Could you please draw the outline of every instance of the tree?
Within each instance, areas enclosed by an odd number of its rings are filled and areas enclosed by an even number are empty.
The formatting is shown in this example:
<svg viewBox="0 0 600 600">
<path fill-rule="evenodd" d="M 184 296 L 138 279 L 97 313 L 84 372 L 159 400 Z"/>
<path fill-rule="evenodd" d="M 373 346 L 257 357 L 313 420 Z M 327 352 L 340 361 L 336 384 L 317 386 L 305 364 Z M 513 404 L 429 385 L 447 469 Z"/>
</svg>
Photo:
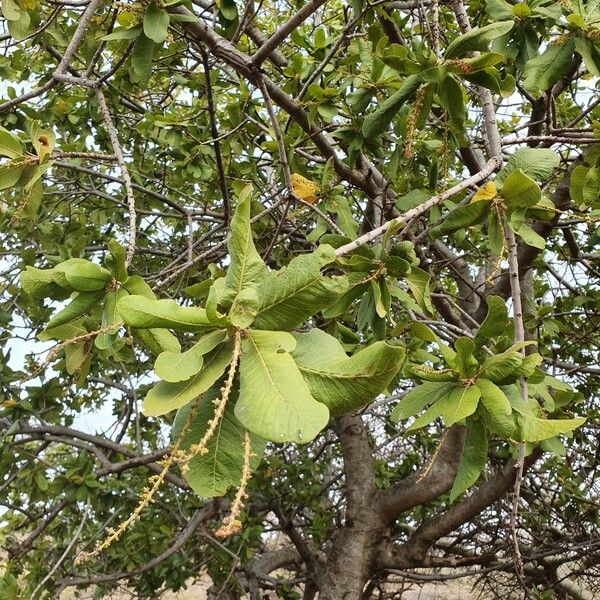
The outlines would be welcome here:
<svg viewBox="0 0 600 600">
<path fill-rule="evenodd" d="M 500 597 L 582 598 L 598 589 L 598 425 L 598 218 L 600 190 L 597 81 L 600 74 L 600 4 L 591 0 L 366 2 L 242 3 L 235 0 L 127 3 L 3 0 L 0 166 L 2 252 L 1 471 L 2 541 L 6 551 L 0 589 L 2 599 L 51 598 L 66 589 L 93 590 L 99 599 L 121 584 L 150 599 L 208 572 L 214 598 L 398 598 L 410 583 L 476 575 L 478 591 Z"/>
</svg>

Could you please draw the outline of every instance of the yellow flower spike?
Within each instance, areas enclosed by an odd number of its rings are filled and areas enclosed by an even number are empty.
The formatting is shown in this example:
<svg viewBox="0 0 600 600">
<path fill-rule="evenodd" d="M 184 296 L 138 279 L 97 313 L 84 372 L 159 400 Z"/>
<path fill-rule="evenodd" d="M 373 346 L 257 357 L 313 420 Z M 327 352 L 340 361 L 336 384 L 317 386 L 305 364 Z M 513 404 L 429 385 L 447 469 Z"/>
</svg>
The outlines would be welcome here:
<svg viewBox="0 0 600 600">
<path fill-rule="evenodd" d="M 497 195 L 497 190 L 496 186 L 494 182 L 488 182 L 479 188 L 476 192 L 471 200 L 473 202 L 484 200 L 493 200 Z"/>
<path fill-rule="evenodd" d="M 319 199 L 320 188 L 316 183 L 308 179 L 297 173 L 293 173 L 291 176 L 293 191 L 294 195 L 308 203 L 312 204 L 316 203 Z"/>
</svg>

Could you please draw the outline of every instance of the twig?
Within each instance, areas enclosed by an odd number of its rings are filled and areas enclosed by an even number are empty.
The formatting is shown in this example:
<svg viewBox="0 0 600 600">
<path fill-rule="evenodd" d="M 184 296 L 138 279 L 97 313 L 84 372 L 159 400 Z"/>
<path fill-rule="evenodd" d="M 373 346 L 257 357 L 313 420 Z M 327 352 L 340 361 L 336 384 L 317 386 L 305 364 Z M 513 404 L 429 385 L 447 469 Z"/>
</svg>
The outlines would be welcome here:
<svg viewBox="0 0 600 600">
<path fill-rule="evenodd" d="M 508 256 L 507 255 L 512 301 L 515 338 L 515 343 L 525 342 L 525 333 L 523 320 L 521 287 L 519 276 L 518 249 L 515 235 L 508 222 L 506 215 L 504 215 L 504 231 Z M 510 518 L 510 531 L 515 557 L 515 570 L 519 581 L 523 589 L 526 598 L 530 597 L 525 578 L 524 567 L 517 534 L 517 517 L 519 508 L 520 492 L 523 475 L 525 456 L 525 442 L 520 442 L 518 449 L 518 458 L 515 467 L 517 471 L 514 486 L 512 508 Z M 521 394 L 524 401 L 528 400 L 528 388 L 526 379 L 522 377 L 520 381 L 521 385 Z M 524 347 L 520 350 L 524 355 Z"/>
<path fill-rule="evenodd" d="M 230 213 L 230 201 L 222 158 L 214 104 L 209 61 L 208 54 L 205 49 L 200 47 L 204 69 L 205 83 L 206 89 L 207 105 L 213 142 L 213 147 L 215 154 L 215 158 L 223 202 L 224 218 L 225 223 L 229 223 Z"/>
<path fill-rule="evenodd" d="M 315 11 L 328 0 L 312 0 L 308 2 L 281 27 L 270 36 L 266 41 L 256 52 L 252 57 L 252 61 L 256 66 L 260 66 L 273 50 L 275 50 L 290 33 L 315 12 Z"/>
<path fill-rule="evenodd" d="M 474 184 L 476 184 L 485 179 L 501 166 L 503 160 L 499 157 L 492 157 L 480 172 L 468 178 L 449 189 L 437 195 L 433 196 L 426 201 L 416 207 L 361 236 L 351 242 L 340 247 L 336 251 L 336 255 L 341 256 L 358 248 L 372 241 L 387 231 L 390 227 L 403 224 L 425 213 L 434 206 L 453 196 Z"/>
<path fill-rule="evenodd" d="M 125 187 L 128 206 L 129 217 L 128 238 L 128 243 L 126 253 L 125 265 L 130 266 L 136 247 L 136 214 L 135 201 L 131 178 L 123 156 L 116 129 L 114 125 L 102 90 L 98 88 L 95 92 L 99 107 L 108 132 L 116 159 L 121 169 L 123 182 Z"/>
<path fill-rule="evenodd" d="M 37 594 L 43 587 L 45 583 L 49 580 L 65 559 L 80 536 L 88 517 L 88 507 L 86 503 L 83 517 L 73 537 L 70 541 L 65 550 L 58 560 L 51 569 L 34 590 L 31 595 L 31 599 L 35 599 Z"/>
</svg>

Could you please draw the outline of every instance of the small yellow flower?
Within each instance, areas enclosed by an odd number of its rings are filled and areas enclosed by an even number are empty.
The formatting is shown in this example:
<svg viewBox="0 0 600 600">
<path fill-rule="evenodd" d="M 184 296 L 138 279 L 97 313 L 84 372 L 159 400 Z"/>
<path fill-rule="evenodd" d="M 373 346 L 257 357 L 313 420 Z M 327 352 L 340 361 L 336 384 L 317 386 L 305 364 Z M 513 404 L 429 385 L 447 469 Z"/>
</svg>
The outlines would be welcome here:
<svg viewBox="0 0 600 600">
<path fill-rule="evenodd" d="M 294 195 L 308 203 L 313 204 L 317 202 L 319 198 L 319 194 L 320 190 L 318 185 L 314 182 L 294 172 L 291 176 L 293 191 Z"/>
</svg>

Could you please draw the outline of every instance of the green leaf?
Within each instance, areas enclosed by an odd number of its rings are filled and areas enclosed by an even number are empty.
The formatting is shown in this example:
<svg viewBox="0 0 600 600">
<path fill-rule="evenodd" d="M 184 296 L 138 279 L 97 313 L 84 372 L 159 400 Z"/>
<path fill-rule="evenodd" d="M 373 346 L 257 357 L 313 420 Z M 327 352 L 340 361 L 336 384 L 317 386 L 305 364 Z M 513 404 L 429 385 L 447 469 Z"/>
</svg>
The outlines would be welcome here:
<svg viewBox="0 0 600 600">
<path fill-rule="evenodd" d="M 488 446 L 488 441 L 485 429 L 480 421 L 476 420 L 470 420 L 467 426 L 467 433 L 462 457 L 453 486 L 450 492 L 450 502 L 454 502 L 457 497 L 474 485 L 479 478 L 485 466 L 487 460 Z"/>
<path fill-rule="evenodd" d="M 445 343 L 427 326 L 416 321 L 413 321 L 410 328 L 411 334 L 421 340 L 435 343 L 438 347 L 444 359 L 447 363 L 451 363 L 455 358 L 456 352 Z"/>
<path fill-rule="evenodd" d="M 480 376 L 491 380 L 496 383 L 502 383 L 508 376 L 516 376 L 516 369 L 521 366 L 524 357 L 520 351 L 522 347 L 532 344 L 534 342 L 522 342 L 512 346 L 502 353 L 486 358 L 480 370 Z"/>
<path fill-rule="evenodd" d="M 142 87 L 147 86 L 152 70 L 152 64 L 155 53 L 158 47 L 155 42 L 141 32 L 135 43 L 131 56 L 131 65 L 136 78 Z"/>
<path fill-rule="evenodd" d="M 446 369 L 438 370 L 425 365 L 410 364 L 408 368 L 410 375 L 426 381 L 437 382 L 442 382 L 453 381 L 457 379 L 456 373 L 451 369 Z M 454 359 L 456 355 L 452 358 Z"/>
<path fill-rule="evenodd" d="M 479 389 L 481 394 L 481 401 L 496 426 L 495 430 L 501 432 L 505 437 L 513 434 L 515 430 L 515 424 L 512 415 L 512 407 L 510 402 L 502 389 L 489 380 L 480 377 L 475 384 Z"/>
<path fill-rule="evenodd" d="M 493 52 L 487 52 L 485 53 L 471 57 L 462 59 L 459 61 L 459 65 L 450 65 L 451 71 L 456 74 L 460 74 L 463 72 L 459 66 L 466 66 L 471 74 L 488 68 L 493 66 L 500 62 L 504 59 L 504 54 Z"/>
<path fill-rule="evenodd" d="M 448 46 L 444 54 L 444 59 L 449 59 L 467 55 L 470 51 L 483 51 L 487 50 L 489 43 L 495 39 L 509 32 L 514 27 L 514 21 L 509 20 L 497 22 L 480 28 L 474 28 L 470 31 L 452 41 Z"/>
<path fill-rule="evenodd" d="M 116 240 L 112 239 L 108 242 L 109 253 L 105 259 L 105 263 L 111 271 L 115 279 L 120 282 L 126 281 L 127 277 L 127 272 L 125 263 L 126 255 L 125 249 Z"/>
<path fill-rule="evenodd" d="M 259 309 L 259 298 L 257 290 L 249 286 L 238 293 L 233 303 L 229 313 L 229 320 L 234 327 L 245 329 L 249 327 L 253 322 Z"/>
<path fill-rule="evenodd" d="M 421 428 L 429 424 L 439 417 L 440 417 L 445 406 L 440 403 L 444 400 L 448 398 L 450 393 L 457 389 L 464 389 L 461 387 L 457 387 L 453 384 L 452 388 L 437 401 L 433 403 L 430 407 L 407 428 L 406 431 L 408 433 Z"/>
<path fill-rule="evenodd" d="M 517 439 L 528 442 L 536 442 L 557 436 L 557 435 L 571 431 L 585 423 L 586 419 L 582 417 L 571 419 L 555 419 L 551 420 L 528 415 L 521 413 L 518 418 L 519 428 L 519 435 Z"/>
<path fill-rule="evenodd" d="M 596 167 L 592 167 L 587 170 L 581 196 L 582 194 L 582 203 L 583 203 L 589 206 L 593 206 L 598 202 L 598 198 L 600 194 L 600 168 Z"/>
<path fill-rule="evenodd" d="M 30 32 L 31 18 L 28 12 L 22 11 L 20 15 L 18 20 L 7 20 L 7 27 L 10 34 L 15 40 L 19 41 L 24 39 L 28 36 Z"/>
<path fill-rule="evenodd" d="M 9 21 L 18 21 L 21 17 L 23 11 L 15 0 L 2 0 L 2 15 Z"/>
<path fill-rule="evenodd" d="M 466 387 L 456 387 L 446 396 L 437 402 L 438 408 L 446 426 L 447 427 L 473 414 L 477 408 L 481 394 L 479 388 L 474 385 Z"/>
<path fill-rule="evenodd" d="M 154 300 L 138 295 L 130 295 L 119 300 L 117 309 L 127 325 L 134 328 L 166 328 L 174 330 L 192 332 L 199 331 L 216 326 L 208 320 L 205 309 L 197 307 L 182 307 L 172 299 Z"/>
<path fill-rule="evenodd" d="M 143 30 L 146 37 L 158 44 L 162 44 L 168 36 L 168 29 L 170 21 L 168 12 L 154 4 L 150 4 L 145 12 L 143 22 Z"/>
<path fill-rule="evenodd" d="M 23 170 L 20 161 L 11 161 L 11 162 L 0 165 L 0 191 L 14 186 L 19 180 L 23 172 Z"/>
<path fill-rule="evenodd" d="M 66 281 L 74 290 L 82 292 L 88 292 L 104 290 L 113 279 L 112 274 L 101 266 L 84 259 L 74 258 L 57 265 L 54 270 L 62 273 L 65 277 Z"/>
<path fill-rule="evenodd" d="M 127 277 L 122 287 L 126 289 L 129 294 L 143 296 L 151 300 L 156 300 L 156 296 L 148 284 L 145 282 L 143 278 L 137 275 Z"/>
<path fill-rule="evenodd" d="M 558 44 L 551 44 L 547 48 L 541 55 L 528 61 L 525 66 L 524 75 L 524 87 L 531 91 L 547 91 L 565 75 L 571 66 L 573 53 L 575 48 L 574 38 L 570 37 L 564 43 Z"/>
<path fill-rule="evenodd" d="M 581 56 L 586 67 L 591 76 L 597 77 L 600 76 L 600 53 L 592 40 L 580 35 L 575 37 L 575 47 L 577 51 Z"/>
<path fill-rule="evenodd" d="M 220 0 L 219 5 L 219 10 L 225 19 L 229 21 L 234 21 L 238 18 L 237 8 L 235 0 Z"/>
<path fill-rule="evenodd" d="M 166 329 L 152 328 L 154 329 L 136 329 L 134 335 L 139 339 L 146 349 L 150 351 L 154 356 L 158 356 L 163 352 L 168 352 L 179 353 L 181 348 L 178 340 L 171 332 Z"/>
<path fill-rule="evenodd" d="M 219 330 L 202 336 L 200 340 L 184 353 L 174 352 L 164 352 L 159 355 L 155 363 L 154 368 L 155 372 L 162 380 L 173 383 L 187 380 L 198 373 L 202 369 L 204 362 L 204 356 L 225 340 L 227 333 L 223 330 Z"/>
<path fill-rule="evenodd" d="M 526 208 L 537 204 L 541 198 L 541 189 L 535 181 L 526 175 L 522 170 L 516 169 L 509 174 L 505 180 L 501 191 L 501 195 L 504 199 L 508 210 L 511 211 L 521 208 Z"/>
<path fill-rule="evenodd" d="M 117 29 L 113 30 L 110 34 L 103 36 L 100 39 L 104 41 L 108 41 L 129 40 L 137 38 L 143 28 L 139 27 L 133 27 L 126 29 Z"/>
<path fill-rule="evenodd" d="M 347 290 L 348 282 L 346 276 L 328 277 L 322 276 L 320 271 L 322 267 L 333 262 L 335 258 L 334 249 L 324 244 L 313 253 L 295 257 L 288 266 L 276 272 L 270 272 L 263 279 L 259 288 L 259 308 L 253 325 L 256 329 L 279 330 L 290 330 L 296 327 L 321 310 L 333 304 Z"/>
<path fill-rule="evenodd" d="M 380 105 L 374 112 L 369 114 L 365 119 L 362 126 L 362 134 L 365 139 L 373 139 L 384 132 L 402 107 L 415 93 L 421 85 L 421 81 L 419 75 L 413 74 L 406 78 L 400 88 L 391 96 Z"/>
<path fill-rule="evenodd" d="M 104 303 L 104 309 L 102 313 L 101 327 L 105 328 L 122 322 L 116 307 L 119 299 L 127 295 L 127 290 L 120 288 L 115 291 L 108 293 Z M 100 349 L 109 349 L 113 344 L 117 338 L 118 332 L 116 326 L 113 330 L 99 334 L 94 341 L 96 347 Z"/>
<path fill-rule="evenodd" d="M 535 247 L 542 250 L 545 248 L 545 240 L 530 227 L 526 224 L 521 224 L 519 228 L 514 231 L 518 236 L 522 238 L 525 243 L 530 246 Z"/>
<path fill-rule="evenodd" d="M 235 408 L 235 415 L 248 430 L 266 439 L 278 442 L 294 441 L 300 443 L 311 441 L 327 424 L 329 417 L 329 411 L 326 406 L 314 399 L 308 386 L 290 354 L 296 347 L 296 342 L 290 333 L 267 331 L 250 331 L 242 344 L 242 356 L 240 362 L 240 396 Z"/>
<path fill-rule="evenodd" d="M 413 388 L 407 395 L 403 397 L 391 413 L 390 418 L 393 422 L 397 422 L 415 415 L 428 405 L 432 404 L 448 394 L 456 386 L 456 382 L 432 382 L 428 381 Z"/>
<path fill-rule="evenodd" d="M 522 148 L 517 150 L 509 157 L 507 162 L 497 176 L 494 182 L 501 187 L 507 176 L 517 170 L 519 170 L 532 179 L 540 181 L 547 180 L 560 163 L 560 157 L 555 151 L 545 148 Z"/>
<path fill-rule="evenodd" d="M 438 89 L 438 95 L 441 105 L 447 112 L 451 120 L 459 127 L 464 126 L 465 116 L 465 104 L 462 86 L 452 77 L 450 76 L 444 78 Z"/>
<path fill-rule="evenodd" d="M 474 356 L 475 346 L 474 341 L 464 335 L 455 341 L 454 345 L 456 352 L 456 356 L 454 360 L 454 365 L 458 373 L 464 378 L 470 378 L 474 376 L 477 369 L 478 363 Z"/>
<path fill-rule="evenodd" d="M 53 269 L 39 269 L 28 265 L 25 270 L 20 275 L 20 284 L 23 291 L 28 294 L 37 299 L 50 298 L 57 300 L 64 300 L 70 296 L 71 291 L 60 286 L 56 281 L 54 277 L 55 273 Z"/>
<path fill-rule="evenodd" d="M 405 278 L 406 283 L 413 295 L 417 303 L 423 312 L 424 314 L 433 315 L 434 311 L 431 299 L 431 276 L 420 268 L 413 266 L 410 273 Z"/>
<path fill-rule="evenodd" d="M 480 348 L 487 343 L 491 339 L 501 335 L 504 331 L 507 325 L 508 319 L 508 313 L 506 305 L 503 299 L 498 296 L 491 295 L 486 297 L 486 301 L 488 309 L 486 317 L 479 328 L 475 336 L 474 341 L 476 347 Z"/>
<path fill-rule="evenodd" d="M 57 327 L 75 319 L 86 313 L 92 308 L 100 304 L 106 293 L 103 291 L 85 292 L 78 293 L 66 307 L 51 318 L 47 325 L 47 329 L 51 329 Z"/>
<path fill-rule="evenodd" d="M 203 367 L 200 373 L 189 379 L 178 383 L 160 382 L 149 391 L 143 403 L 143 411 L 146 416 L 159 416 L 181 407 L 193 401 L 206 391 L 221 377 L 232 360 L 233 348 L 232 343 L 224 343 L 213 350 L 210 354 L 205 357 Z"/>
<path fill-rule="evenodd" d="M 214 434 L 206 445 L 207 453 L 195 456 L 189 462 L 184 478 L 195 492 L 202 497 L 223 496 L 231 486 L 239 485 L 242 475 L 244 460 L 245 429 L 234 416 L 232 397 L 226 405 L 225 412 Z M 218 384 L 203 394 L 188 431 L 181 444 L 181 449 L 185 451 L 192 445 L 198 443 L 204 436 L 214 415 L 214 406 L 212 402 L 221 393 Z M 255 469 L 260 462 L 267 442 L 255 434 L 250 434 L 252 455 L 250 462 L 251 469 Z M 173 423 L 172 438 L 177 439 L 188 417 L 191 405 L 180 408 Z"/>
<path fill-rule="evenodd" d="M 23 153 L 22 145 L 18 137 L 1 127 L 0 128 L 0 155 L 12 159 L 22 157 Z"/>
<path fill-rule="evenodd" d="M 246 186 L 239 195 L 239 202 L 236 210 L 231 220 L 228 241 L 228 249 L 231 261 L 225 278 L 226 286 L 232 290 L 232 296 L 238 295 L 245 287 L 261 285 L 268 274 L 266 266 L 256 249 L 254 244 L 250 222 L 250 214 L 252 191 L 252 186 Z"/>
<path fill-rule="evenodd" d="M 461 230 L 468 228 L 470 226 L 481 223 L 489 212 L 491 204 L 485 201 L 479 201 L 456 207 L 446 214 L 442 223 L 434 227 L 430 231 L 430 236 L 434 239 Z"/>
<path fill-rule="evenodd" d="M 297 345 L 292 355 L 314 398 L 328 407 L 332 416 L 344 414 L 366 405 L 385 389 L 402 365 L 405 353 L 402 347 L 392 346 L 385 342 L 377 342 L 361 350 L 350 357 L 346 356 L 342 346 L 334 337 L 318 329 L 313 329 L 309 333 L 295 334 Z"/>
</svg>

